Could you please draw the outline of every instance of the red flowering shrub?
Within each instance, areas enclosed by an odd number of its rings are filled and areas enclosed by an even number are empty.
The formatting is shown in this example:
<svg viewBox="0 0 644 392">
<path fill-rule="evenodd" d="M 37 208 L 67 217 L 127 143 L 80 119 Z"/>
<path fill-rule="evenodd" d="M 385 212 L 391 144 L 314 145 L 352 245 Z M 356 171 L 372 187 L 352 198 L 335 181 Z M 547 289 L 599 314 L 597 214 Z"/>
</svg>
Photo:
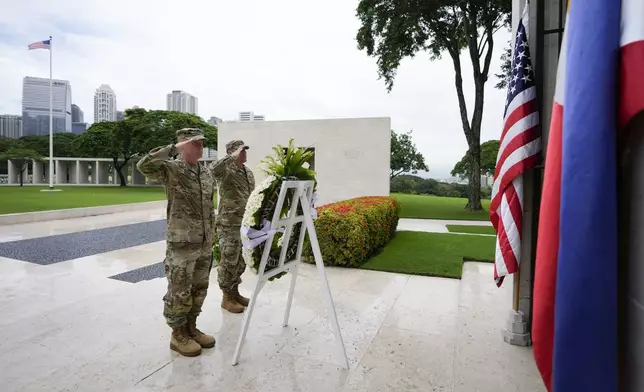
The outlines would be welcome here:
<svg viewBox="0 0 644 392">
<path fill-rule="evenodd" d="M 325 205 L 317 208 L 318 217 L 314 222 L 321 251 L 325 265 L 356 267 L 368 260 L 374 253 L 386 245 L 395 233 L 399 218 L 399 208 L 397 200 L 392 197 L 377 197 L 362 197 Z M 303 260 L 309 262 L 315 262 L 307 235 L 307 240 Z"/>
</svg>

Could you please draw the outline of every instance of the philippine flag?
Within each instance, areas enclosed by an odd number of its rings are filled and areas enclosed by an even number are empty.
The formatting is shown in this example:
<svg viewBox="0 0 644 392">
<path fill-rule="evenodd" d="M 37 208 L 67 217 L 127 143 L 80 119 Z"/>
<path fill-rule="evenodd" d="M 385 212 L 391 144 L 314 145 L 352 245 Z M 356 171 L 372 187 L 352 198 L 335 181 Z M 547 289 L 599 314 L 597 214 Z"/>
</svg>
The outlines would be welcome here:
<svg viewBox="0 0 644 392">
<path fill-rule="evenodd" d="M 546 158 L 536 256 L 532 337 L 535 360 L 549 392 L 581 391 L 616 392 L 618 388 L 618 298 L 617 175 L 617 150 L 616 143 L 618 132 L 644 107 L 644 0 L 573 0 L 569 6 L 559 65 Z"/>
</svg>

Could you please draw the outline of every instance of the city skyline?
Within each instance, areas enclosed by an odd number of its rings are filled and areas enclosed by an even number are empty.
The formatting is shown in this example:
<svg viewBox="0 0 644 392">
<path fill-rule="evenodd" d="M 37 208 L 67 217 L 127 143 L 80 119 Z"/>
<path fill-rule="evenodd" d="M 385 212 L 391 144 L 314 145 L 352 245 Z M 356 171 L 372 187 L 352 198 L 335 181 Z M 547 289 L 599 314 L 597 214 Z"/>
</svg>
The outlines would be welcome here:
<svg viewBox="0 0 644 392">
<path fill-rule="evenodd" d="M 125 110 L 140 107 L 135 105 L 123 110 L 118 110 L 116 94 L 109 84 L 102 84 L 94 91 L 94 121 L 86 122 L 83 106 L 73 101 L 71 90 L 71 82 L 67 80 L 52 79 L 53 95 L 54 132 L 66 132 L 81 133 L 88 129 L 91 124 L 102 121 L 123 121 Z M 0 117 L 5 121 L 0 136 L 10 137 L 17 137 L 49 134 L 49 100 L 49 78 L 26 76 L 23 79 L 23 93 L 21 98 L 22 113 L 0 113 Z M 195 113 L 198 109 L 198 98 L 181 90 L 173 90 L 173 92 L 166 95 L 166 105 L 173 105 L 170 101 L 173 93 L 179 93 L 178 97 L 180 112 L 195 114 L 211 125 L 217 125 L 225 120 L 213 115 L 208 119 Z M 7 131 L 9 118 L 14 122 L 16 117 L 20 122 L 20 132 L 16 133 L 12 125 L 11 132 Z M 25 115 L 25 108 L 29 110 L 28 123 L 31 124 L 26 134 L 23 126 Z M 163 110 L 155 108 L 144 108 L 148 110 Z M 25 106 L 25 93 L 27 98 L 27 106 Z M 254 117 L 264 119 L 263 115 Z"/>
</svg>

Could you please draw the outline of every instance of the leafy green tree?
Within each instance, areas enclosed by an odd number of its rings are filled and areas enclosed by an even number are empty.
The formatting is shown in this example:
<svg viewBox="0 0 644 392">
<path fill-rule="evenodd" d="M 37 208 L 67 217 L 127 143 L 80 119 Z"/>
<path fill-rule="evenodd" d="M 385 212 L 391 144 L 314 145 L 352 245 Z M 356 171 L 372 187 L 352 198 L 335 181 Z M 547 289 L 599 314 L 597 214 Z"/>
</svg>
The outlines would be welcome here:
<svg viewBox="0 0 644 392">
<path fill-rule="evenodd" d="M 190 114 L 171 111 L 156 110 L 150 111 L 139 108 L 126 110 L 123 121 L 95 123 L 72 143 L 72 147 L 79 156 L 88 157 L 102 157 L 111 158 L 119 177 L 121 186 L 126 186 L 126 180 L 122 169 L 126 168 L 132 159 L 145 154 L 152 149 L 161 145 L 166 145 L 176 142 L 176 131 L 181 128 L 192 127 L 203 129 L 206 137 L 206 146 L 217 148 L 217 128 L 207 123 L 197 116 Z"/>
<path fill-rule="evenodd" d="M 165 145 L 170 144 L 176 141 L 176 131 L 180 129 L 189 127 L 202 129 L 206 138 L 205 146 L 217 149 L 217 128 L 209 124 L 199 117 L 192 114 L 173 111 L 155 110 L 147 111 L 144 109 L 137 108 L 126 110 L 124 120 L 132 125 L 135 129 L 136 134 L 145 139 L 141 153 L 146 153 L 150 150 L 161 145 Z"/>
<path fill-rule="evenodd" d="M 126 121 L 119 121 L 115 122 L 100 122 L 92 124 L 87 131 L 81 134 L 74 142 L 73 148 L 78 152 L 79 156 L 86 157 L 92 157 L 111 158 L 113 167 L 115 168 L 120 180 L 120 186 L 126 186 L 127 183 L 122 170 L 127 164 L 131 158 L 137 155 L 140 149 L 136 144 L 139 138 L 133 137 L 132 128 Z"/>
<path fill-rule="evenodd" d="M 480 188 L 480 133 L 484 102 L 484 89 L 489 73 L 494 44 L 493 34 L 499 29 L 510 24 L 511 0 L 361 0 L 357 8 L 357 15 L 361 22 L 357 35 L 358 48 L 377 59 L 379 77 L 384 79 L 388 92 L 392 89 L 397 70 L 403 57 L 412 57 L 419 52 L 428 52 L 432 60 L 440 58 L 443 53 L 447 52 L 452 60 L 455 72 L 455 82 L 463 131 L 469 147 L 470 173 L 467 209 L 474 211 L 482 210 Z M 472 65 L 472 75 L 475 93 L 473 111 L 470 120 L 464 94 L 461 55 L 461 50 L 466 50 Z"/>
<path fill-rule="evenodd" d="M 429 169 L 425 163 L 423 155 L 417 151 L 416 147 L 411 138 L 411 131 L 405 134 L 405 133 L 398 135 L 392 129 L 391 134 L 391 148 L 390 171 L 390 180 L 403 173 L 410 173 L 415 174 L 420 170 L 428 171 Z"/>
<path fill-rule="evenodd" d="M 494 175 L 499 148 L 500 144 L 499 140 L 490 140 L 481 144 L 480 171 L 482 175 L 490 176 Z M 469 178 L 471 173 L 470 168 L 470 164 L 469 151 L 467 151 L 460 161 L 455 166 L 450 175 L 464 179 Z"/>
<path fill-rule="evenodd" d="M 76 155 L 73 149 L 73 141 L 79 136 L 68 132 L 57 132 L 53 134 L 53 153 L 55 157 L 73 157 Z M 22 145 L 37 152 L 42 156 L 49 156 L 49 135 L 33 135 L 29 136 L 25 136 L 19 139 Z"/>
<path fill-rule="evenodd" d="M 27 168 L 29 163 L 35 160 L 36 161 L 40 162 L 42 159 L 41 155 L 37 152 L 31 149 L 23 147 L 19 145 L 11 147 L 6 151 L 0 154 L 0 161 L 6 161 L 10 160 L 17 168 L 19 173 L 19 181 L 21 188 L 23 185 L 23 173 Z"/>
<path fill-rule="evenodd" d="M 10 148 L 18 143 L 17 139 L 0 136 L 0 154 L 2 154 L 10 149 Z M 8 168 L 7 161 L 4 161 L 0 160 L 0 174 L 6 174 L 8 170 Z"/>
<path fill-rule="evenodd" d="M 416 192 L 420 194 L 427 195 L 439 195 L 439 182 L 434 179 L 424 179 L 416 185 Z"/>
<path fill-rule="evenodd" d="M 511 39 L 501 56 L 501 73 L 495 75 L 499 80 L 495 86 L 495 88 L 499 89 L 503 89 L 507 88 L 508 84 L 512 74 L 512 67 L 511 63 L 512 55 Z"/>
</svg>

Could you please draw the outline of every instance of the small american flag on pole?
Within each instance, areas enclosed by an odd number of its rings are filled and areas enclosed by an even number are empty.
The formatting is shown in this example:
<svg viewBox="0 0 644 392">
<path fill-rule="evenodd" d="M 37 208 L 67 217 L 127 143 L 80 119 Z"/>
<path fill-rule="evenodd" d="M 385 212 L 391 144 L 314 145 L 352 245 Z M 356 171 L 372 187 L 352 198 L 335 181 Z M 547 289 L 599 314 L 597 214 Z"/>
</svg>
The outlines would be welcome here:
<svg viewBox="0 0 644 392">
<path fill-rule="evenodd" d="M 523 173 L 534 167 L 540 161 L 541 141 L 539 126 L 539 117 L 537 96 L 527 37 L 529 16 L 527 3 L 517 28 L 512 59 L 512 74 L 508 84 L 508 90 L 499 150 L 496 165 L 490 210 L 490 219 L 497 233 L 496 250 L 494 268 L 494 277 L 496 284 L 500 287 L 505 276 L 517 272 L 519 267 L 521 247 L 523 208 Z"/>
<path fill-rule="evenodd" d="M 28 47 L 29 50 L 38 49 L 51 49 L 51 41 L 49 40 L 45 40 L 43 41 L 38 41 L 30 44 Z"/>
</svg>

